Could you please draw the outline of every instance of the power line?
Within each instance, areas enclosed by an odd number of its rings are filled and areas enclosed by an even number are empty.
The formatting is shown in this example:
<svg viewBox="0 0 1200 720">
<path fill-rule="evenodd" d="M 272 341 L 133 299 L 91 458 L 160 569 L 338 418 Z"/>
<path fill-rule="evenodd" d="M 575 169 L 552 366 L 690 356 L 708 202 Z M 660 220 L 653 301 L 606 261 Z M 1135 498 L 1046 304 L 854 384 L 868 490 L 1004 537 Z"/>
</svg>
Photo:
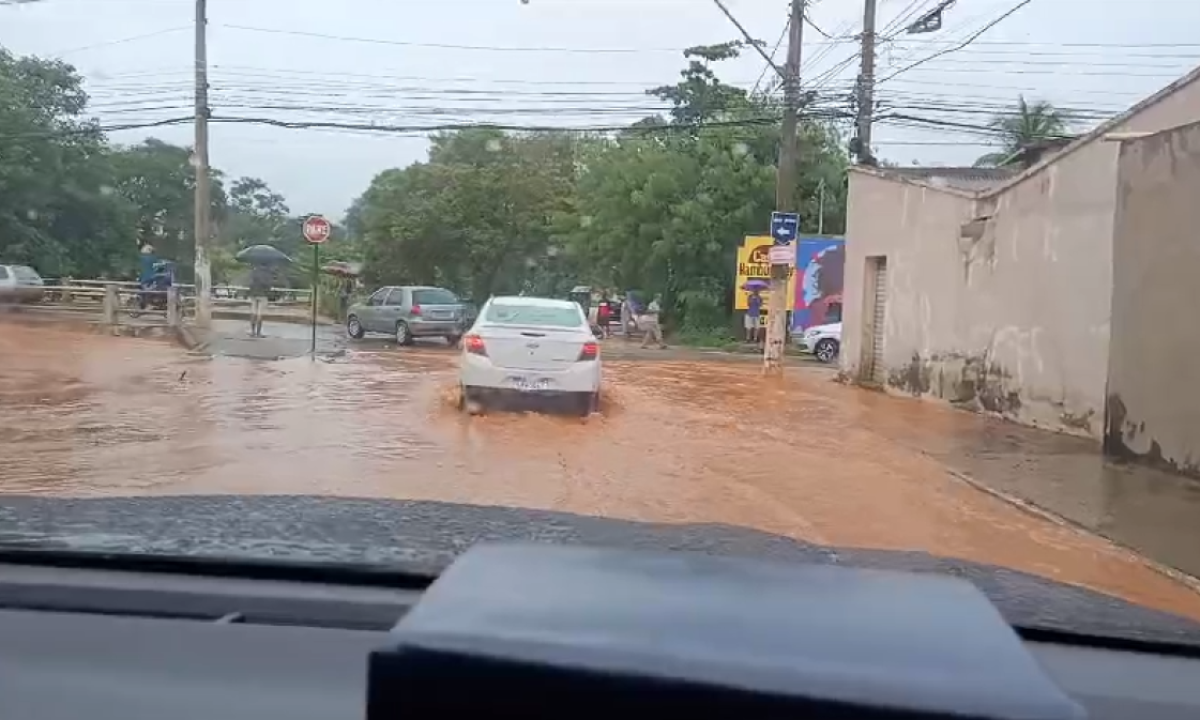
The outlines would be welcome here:
<svg viewBox="0 0 1200 720">
<path fill-rule="evenodd" d="M 927 6 L 936 1 L 934 0 L 912 0 L 907 7 L 894 17 L 892 21 L 887 24 L 880 33 L 883 37 L 880 38 L 880 42 L 888 42 L 901 33 L 898 32 L 908 26 L 909 21 Z"/>
<path fill-rule="evenodd" d="M 962 49 L 969 45 L 990 29 L 1015 13 L 1022 8 L 1029 4 L 1033 0 L 1021 0 L 1016 5 L 987 24 L 959 44 L 939 51 L 921 60 L 911 63 L 875 83 L 881 84 L 901 74 L 937 58 Z"/>
<path fill-rule="evenodd" d="M 790 25 L 790 18 L 785 23 L 783 28 L 771 51 L 770 56 L 773 60 L 787 35 Z M 758 78 L 756 79 L 751 93 L 756 92 L 766 75 L 773 68 L 773 63 L 767 63 L 764 67 Z"/>
<path fill-rule="evenodd" d="M 235 30 L 260 33 L 275 34 L 347 42 L 406 47 L 475 51 L 528 53 L 532 52 L 553 53 L 606 54 L 632 54 L 650 52 L 682 53 L 685 48 L 588 48 L 554 47 L 502 46 L 468 45 L 458 44 L 417 42 L 335 35 L 316 32 L 257 27 L 229 24 L 222 24 L 218 27 Z"/>
<path fill-rule="evenodd" d="M 828 39 L 834 39 L 834 36 L 830 34 L 815 24 L 806 13 L 803 18 L 805 23 L 819 34 Z"/>
<path fill-rule="evenodd" d="M 215 114 L 210 117 L 210 123 L 261 125 L 292 129 L 336 128 L 377 132 L 381 133 L 410 132 L 422 133 L 487 129 L 515 132 L 609 133 L 614 132 L 663 133 L 721 128 L 773 126 L 778 124 L 780 118 L 773 116 L 745 118 L 736 120 L 708 121 L 684 126 L 671 124 L 638 126 L 626 125 L 565 126 L 559 125 L 521 125 L 502 123 L 443 123 L 428 125 L 408 125 L 373 123 L 349 123 L 322 121 L 291 121 L 275 118 L 251 116 L 231 116 Z M 22 133 L 0 133 L 0 138 L 9 139 L 68 137 L 73 136 L 190 124 L 194 118 L 189 115 L 156 120 L 105 125 L 84 125 L 76 128 Z"/>
<path fill-rule="evenodd" d="M 119 45 L 183 31 L 188 31 L 192 30 L 192 26 L 178 26 L 152 32 L 84 46 L 77 47 L 50 53 L 51 56 L 59 57 L 89 50 Z"/>
<path fill-rule="evenodd" d="M 773 58 L 766 53 L 761 47 L 759 42 L 754 39 L 745 28 L 729 10 L 721 0 L 713 0 L 714 3 L 732 24 L 737 28 L 744 38 L 746 43 L 753 47 L 766 62 L 786 84 L 789 80 L 787 73 L 775 63 Z M 787 25 L 790 29 L 791 24 Z"/>
</svg>

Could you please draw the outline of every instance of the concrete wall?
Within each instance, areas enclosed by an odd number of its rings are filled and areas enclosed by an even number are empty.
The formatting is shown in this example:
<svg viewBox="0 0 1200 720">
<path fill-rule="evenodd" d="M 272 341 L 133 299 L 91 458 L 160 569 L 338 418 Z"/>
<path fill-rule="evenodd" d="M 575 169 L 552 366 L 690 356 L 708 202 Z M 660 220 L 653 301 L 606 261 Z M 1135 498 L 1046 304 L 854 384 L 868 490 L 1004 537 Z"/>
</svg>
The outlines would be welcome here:
<svg viewBox="0 0 1200 720">
<path fill-rule="evenodd" d="M 989 194 L 914 186 L 911 182 L 856 171 L 851 173 L 847 229 L 846 304 L 842 367 L 844 376 L 860 379 L 868 322 L 864 312 L 867 258 L 874 255 L 888 256 L 889 284 L 884 356 L 888 391 L 943 399 L 970 408 L 998 413 L 1018 421 L 1096 438 L 1103 436 L 1112 298 L 1112 245 L 1119 145 L 1095 137 Z M 1154 131 L 1200 118 L 1200 83 L 1179 82 L 1171 94 L 1139 110 L 1107 132 Z"/>
<path fill-rule="evenodd" d="M 1200 123 L 1121 144 L 1114 243 L 1114 279 L 1112 313 L 1113 340 L 1109 366 L 1108 426 L 1105 435 L 1105 449 L 1116 456 L 1139 457 L 1192 474 L 1200 474 L 1200 326 L 1194 319 L 1200 299 Z"/>
<path fill-rule="evenodd" d="M 842 359 L 844 373 L 857 377 L 866 340 L 855 330 L 867 301 L 863 296 L 867 256 L 887 255 L 889 270 L 884 359 L 889 391 L 931 396 L 973 409 L 999 413 L 1027 423 L 1098 436 L 1102 423 L 1107 360 L 1111 228 L 1117 146 L 1098 142 L 1027 178 L 993 200 L 977 199 L 858 173 L 851 175 L 847 271 L 847 329 Z M 975 237 L 962 237 L 964 226 L 977 218 Z"/>
<path fill-rule="evenodd" d="M 884 364 L 888 368 L 905 368 L 913 355 L 927 356 L 955 343 L 954 327 L 958 324 L 956 283 L 947 280 L 962 275 L 956 241 L 962 224 L 972 219 L 975 202 L 969 196 L 852 171 L 849 184 L 843 300 L 843 341 L 840 358 L 843 373 L 857 379 L 869 341 L 869 320 L 872 310 L 867 271 L 869 259 L 878 255 L 887 257 L 889 298 L 885 318 Z"/>
</svg>

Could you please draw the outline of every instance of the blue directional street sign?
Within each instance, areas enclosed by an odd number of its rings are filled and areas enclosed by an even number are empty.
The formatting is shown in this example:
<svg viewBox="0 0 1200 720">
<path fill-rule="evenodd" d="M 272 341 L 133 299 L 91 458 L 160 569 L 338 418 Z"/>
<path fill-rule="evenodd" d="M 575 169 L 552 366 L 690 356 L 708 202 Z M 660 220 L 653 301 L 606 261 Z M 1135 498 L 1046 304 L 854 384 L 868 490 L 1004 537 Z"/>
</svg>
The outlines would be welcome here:
<svg viewBox="0 0 1200 720">
<path fill-rule="evenodd" d="M 770 231 L 775 245 L 791 245 L 798 235 L 799 217 L 798 213 L 772 212 Z"/>
</svg>

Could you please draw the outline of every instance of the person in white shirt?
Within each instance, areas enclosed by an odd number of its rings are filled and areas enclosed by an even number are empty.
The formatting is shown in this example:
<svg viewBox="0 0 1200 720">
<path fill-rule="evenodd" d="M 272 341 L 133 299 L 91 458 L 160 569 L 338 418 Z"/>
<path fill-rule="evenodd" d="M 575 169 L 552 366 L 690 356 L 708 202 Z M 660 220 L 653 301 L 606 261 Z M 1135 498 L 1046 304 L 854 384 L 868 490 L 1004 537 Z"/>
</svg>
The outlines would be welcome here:
<svg viewBox="0 0 1200 720">
<path fill-rule="evenodd" d="M 662 338 L 661 326 L 659 321 L 661 310 L 661 295 L 656 294 L 638 319 L 638 325 L 644 332 L 641 348 L 647 348 L 652 341 L 663 349 L 667 347 Z"/>
</svg>

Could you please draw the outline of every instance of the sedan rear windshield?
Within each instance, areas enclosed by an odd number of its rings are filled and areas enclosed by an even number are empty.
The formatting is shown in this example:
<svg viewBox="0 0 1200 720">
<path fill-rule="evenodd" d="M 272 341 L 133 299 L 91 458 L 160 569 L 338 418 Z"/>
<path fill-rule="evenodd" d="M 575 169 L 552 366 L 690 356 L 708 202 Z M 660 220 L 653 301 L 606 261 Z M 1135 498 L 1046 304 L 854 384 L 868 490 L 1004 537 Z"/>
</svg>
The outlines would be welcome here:
<svg viewBox="0 0 1200 720">
<path fill-rule="evenodd" d="M 458 299 L 452 292 L 442 289 L 418 289 L 413 291 L 413 302 L 417 305 L 454 305 L 459 303 Z"/>
<path fill-rule="evenodd" d="M 493 323 L 544 327 L 580 327 L 583 323 L 582 317 L 577 307 L 551 306 L 517 303 L 494 303 L 489 306 L 485 316 L 486 321 Z"/>
<path fill-rule="evenodd" d="M 20 280 L 27 281 L 36 281 L 41 279 L 37 272 L 31 268 L 26 266 L 14 266 L 13 269 L 15 277 Z"/>
</svg>

